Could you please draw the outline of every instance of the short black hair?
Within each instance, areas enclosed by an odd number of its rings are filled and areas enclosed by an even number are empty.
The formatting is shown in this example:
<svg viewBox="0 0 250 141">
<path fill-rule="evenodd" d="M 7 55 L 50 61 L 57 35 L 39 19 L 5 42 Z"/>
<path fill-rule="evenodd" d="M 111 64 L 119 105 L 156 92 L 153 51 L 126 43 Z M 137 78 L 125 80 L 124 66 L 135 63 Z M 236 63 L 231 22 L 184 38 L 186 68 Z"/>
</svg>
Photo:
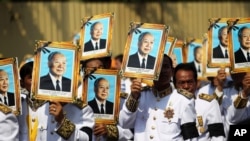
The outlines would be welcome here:
<svg viewBox="0 0 250 141">
<path fill-rule="evenodd" d="M 118 60 L 121 62 L 123 61 L 123 54 L 118 54 L 120 55 L 114 56 L 116 57 L 113 59 Z"/>
<path fill-rule="evenodd" d="M 32 75 L 33 67 L 33 61 L 29 62 L 23 65 L 20 69 L 19 73 L 22 80 L 24 80 L 25 76 L 30 75 Z"/>
<path fill-rule="evenodd" d="M 179 70 L 192 71 L 194 75 L 194 79 L 197 83 L 197 72 L 195 66 L 190 63 L 182 63 L 178 64 L 175 68 L 174 70 L 173 81 L 175 86 L 176 84 L 176 74 Z"/>
<path fill-rule="evenodd" d="M 171 58 L 172 57 L 167 56 L 169 55 L 164 54 L 163 59 L 165 58 L 169 58 L 168 59 L 172 70 L 174 67 L 173 66 L 173 62 Z"/>
</svg>

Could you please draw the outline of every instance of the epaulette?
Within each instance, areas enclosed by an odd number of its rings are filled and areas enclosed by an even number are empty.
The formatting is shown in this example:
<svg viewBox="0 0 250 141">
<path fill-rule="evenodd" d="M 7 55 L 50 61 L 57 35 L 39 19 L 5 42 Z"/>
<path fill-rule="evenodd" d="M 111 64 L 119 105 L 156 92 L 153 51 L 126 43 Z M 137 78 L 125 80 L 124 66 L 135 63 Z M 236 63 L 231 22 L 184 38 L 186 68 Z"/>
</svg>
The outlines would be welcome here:
<svg viewBox="0 0 250 141">
<path fill-rule="evenodd" d="M 120 93 L 120 97 L 126 99 L 127 99 L 128 95 L 128 93 Z"/>
<path fill-rule="evenodd" d="M 119 138 L 119 134 L 117 126 L 113 124 L 108 124 L 106 125 L 107 133 L 107 140 L 110 141 L 117 141 Z"/>
<path fill-rule="evenodd" d="M 207 101 L 210 102 L 215 98 L 213 95 L 206 94 L 202 93 L 203 94 L 199 94 L 199 98 Z"/>
<path fill-rule="evenodd" d="M 190 99 L 194 98 L 194 94 L 191 93 L 186 90 L 182 89 L 177 89 L 177 92 L 182 95 L 189 99 Z"/>
<path fill-rule="evenodd" d="M 78 98 L 74 100 L 73 103 L 74 105 L 81 109 L 82 109 L 88 105 L 86 104 L 79 98 Z"/>
<path fill-rule="evenodd" d="M 1 111 L 5 114 L 7 114 L 13 111 L 12 110 L 12 109 L 5 105 L 1 103 L 0 104 L 0 111 Z"/>
<path fill-rule="evenodd" d="M 49 101 L 43 100 L 33 99 L 27 98 L 27 102 L 30 107 L 33 111 L 35 111 L 40 107 L 47 102 Z"/>
<path fill-rule="evenodd" d="M 235 102 L 233 102 L 236 109 L 241 109 L 246 107 L 248 100 L 249 99 L 244 99 L 240 97 L 242 96 L 238 95 L 234 101 Z"/>
</svg>

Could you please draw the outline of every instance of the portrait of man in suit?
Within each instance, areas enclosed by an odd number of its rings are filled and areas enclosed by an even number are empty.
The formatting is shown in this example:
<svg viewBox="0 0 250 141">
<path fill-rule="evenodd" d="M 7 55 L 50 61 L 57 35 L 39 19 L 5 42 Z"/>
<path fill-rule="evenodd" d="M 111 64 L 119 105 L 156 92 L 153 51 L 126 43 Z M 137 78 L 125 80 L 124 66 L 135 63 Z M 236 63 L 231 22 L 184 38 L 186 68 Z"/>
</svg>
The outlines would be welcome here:
<svg viewBox="0 0 250 141">
<path fill-rule="evenodd" d="M 90 28 L 90 32 L 91 38 L 89 41 L 84 44 L 84 52 L 92 51 L 94 50 L 105 49 L 106 47 L 106 39 L 101 39 L 101 37 L 103 33 L 103 24 L 100 22 L 96 22 L 92 24 Z"/>
<path fill-rule="evenodd" d="M 144 32 L 139 35 L 137 46 L 138 46 L 138 51 L 136 53 L 129 56 L 127 67 L 141 68 L 146 69 L 154 69 L 155 64 L 155 60 L 156 60 L 154 56 L 149 55 L 153 47 L 154 43 L 154 36 L 149 32 Z"/>
<path fill-rule="evenodd" d="M 190 62 L 192 66 L 193 65 L 196 69 L 199 76 L 200 75 L 202 74 L 202 60 L 203 56 L 202 47 L 200 46 L 196 46 L 193 51 L 194 59 L 194 61 Z"/>
<path fill-rule="evenodd" d="M 0 102 L 8 106 L 14 106 L 15 104 L 15 98 L 14 93 L 8 92 L 9 86 L 9 79 L 8 75 L 6 71 L 2 69 L 0 69 Z"/>
<path fill-rule="evenodd" d="M 235 63 L 239 63 L 250 62 L 250 28 L 249 28 L 245 26 L 243 26 L 243 27 L 239 29 L 238 34 L 238 39 L 240 44 L 240 48 L 235 52 L 234 53 Z"/>
<path fill-rule="evenodd" d="M 110 90 L 110 86 L 108 80 L 102 77 L 98 78 L 94 81 L 94 88 L 95 98 L 88 102 L 88 104 L 92 109 L 94 113 L 99 114 L 113 114 L 114 105 L 113 102 L 107 100 L 107 99 L 109 95 Z"/>
<path fill-rule="evenodd" d="M 228 32 L 227 26 L 225 26 L 221 27 L 218 31 L 218 38 L 220 43 L 219 44 L 219 45 L 213 48 L 213 58 L 229 58 L 228 47 L 228 35 L 227 30 Z"/>
<path fill-rule="evenodd" d="M 50 53 L 48 57 L 48 66 L 49 70 L 48 74 L 41 77 L 40 78 L 40 87 L 38 88 L 48 90 L 61 91 L 70 92 L 71 90 L 71 79 L 64 77 L 63 74 L 65 73 L 66 69 L 66 60 L 67 62 L 65 55 L 60 52 L 56 51 L 51 53 Z"/>
</svg>

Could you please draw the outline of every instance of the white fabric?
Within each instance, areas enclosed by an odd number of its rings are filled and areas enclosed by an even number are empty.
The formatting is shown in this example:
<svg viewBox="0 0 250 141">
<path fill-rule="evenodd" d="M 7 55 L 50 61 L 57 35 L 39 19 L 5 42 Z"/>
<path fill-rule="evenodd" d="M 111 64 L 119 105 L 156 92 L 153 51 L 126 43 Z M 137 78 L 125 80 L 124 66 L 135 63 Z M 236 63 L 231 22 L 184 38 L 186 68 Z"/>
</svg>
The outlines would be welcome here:
<svg viewBox="0 0 250 141">
<path fill-rule="evenodd" d="M 38 118 L 38 127 L 36 141 L 66 141 L 54 131 L 58 128 L 53 116 L 49 114 L 49 104 L 48 102 L 40 107 L 35 111 L 33 111 L 29 106 L 27 109 L 27 104 L 26 100 L 22 100 L 23 112 L 23 116 L 22 114 L 19 118 L 20 128 L 19 134 L 20 132 L 20 141 L 28 141 L 28 131 L 26 119 L 27 115 L 31 116 L 30 120 Z M 82 109 L 80 109 L 75 105 L 71 104 L 67 104 L 65 105 L 64 105 L 63 109 L 66 113 L 66 117 L 73 123 L 74 123 L 76 127 L 74 132 L 72 134 L 68 140 L 69 141 L 81 140 L 82 141 L 88 141 L 89 137 L 86 133 L 80 130 L 83 127 L 88 127 L 92 129 L 94 125 L 93 113 L 92 109 L 88 106 Z M 33 122 L 31 121 L 31 123 L 35 123 Z"/>
<path fill-rule="evenodd" d="M 0 111 L 0 140 L 5 141 L 18 141 L 18 134 L 19 128 L 18 121 L 16 117 L 13 113 L 4 114 L 4 113 Z"/>
<path fill-rule="evenodd" d="M 181 130 L 180 126 L 186 123 L 195 122 L 196 117 L 194 106 L 194 99 L 189 99 L 180 94 L 179 95 L 175 89 L 172 94 L 160 99 L 158 102 L 152 91 L 146 91 L 142 92 L 139 101 L 139 106 L 136 112 L 133 113 L 128 110 L 125 103 L 124 104 L 122 110 L 120 111 L 119 122 L 122 127 L 127 128 L 134 128 L 134 141 L 148 141 L 150 140 L 159 141 L 168 140 L 175 141 L 184 140 L 181 134 Z M 174 114 L 170 121 L 164 116 L 164 112 L 166 108 L 168 102 L 171 102 L 171 108 L 174 110 Z M 190 140 L 197 140 L 194 138 Z M 171 101 L 169 100 L 171 96 Z"/>
</svg>

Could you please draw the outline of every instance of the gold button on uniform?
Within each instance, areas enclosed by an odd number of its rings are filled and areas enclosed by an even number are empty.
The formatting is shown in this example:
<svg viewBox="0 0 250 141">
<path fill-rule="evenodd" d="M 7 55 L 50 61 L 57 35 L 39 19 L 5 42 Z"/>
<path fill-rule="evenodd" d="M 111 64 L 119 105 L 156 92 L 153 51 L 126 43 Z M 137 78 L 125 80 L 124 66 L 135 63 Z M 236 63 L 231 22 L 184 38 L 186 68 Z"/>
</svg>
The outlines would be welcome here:
<svg viewBox="0 0 250 141">
<path fill-rule="evenodd" d="M 153 120 L 156 120 L 156 117 L 153 117 Z"/>
<path fill-rule="evenodd" d="M 152 135 L 151 134 L 150 139 L 153 139 L 155 137 Z"/>
<path fill-rule="evenodd" d="M 153 126 L 150 128 L 153 130 L 156 128 Z"/>
</svg>

